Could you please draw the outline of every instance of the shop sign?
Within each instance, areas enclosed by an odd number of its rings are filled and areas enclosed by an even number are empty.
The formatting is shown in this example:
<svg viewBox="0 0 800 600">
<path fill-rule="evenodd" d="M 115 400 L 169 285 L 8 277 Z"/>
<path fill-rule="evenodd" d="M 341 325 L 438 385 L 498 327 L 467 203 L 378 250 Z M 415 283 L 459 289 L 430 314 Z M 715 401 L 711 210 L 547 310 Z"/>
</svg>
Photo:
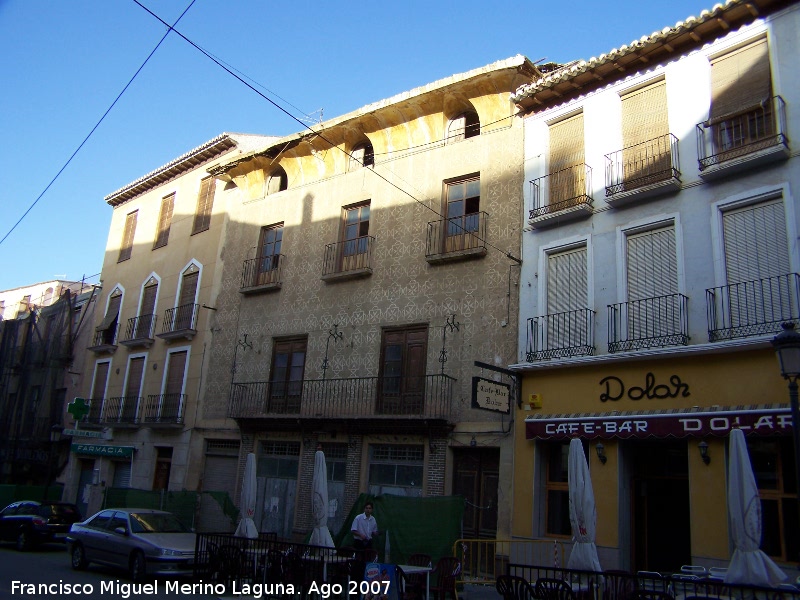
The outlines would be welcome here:
<svg viewBox="0 0 800 600">
<path fill-rule="evenodd" d="M 792 431 L 792 421 L 789 407 L 773 408 L 754 408 L 747 410 L 735 410 L 729 409 L 698 411 L 633 413 L 624 415 L 612 414 L 570 415 L 552 416 L 540 415 L 526 418 L 526 439 L 546 439 L 555 440 L 576 437 L 587 439 L 624 439 L 705 437 L 710 436 L 727 437 L 733 428 L 739 428 L 747 435 L 789 435 Z"/>
<path fill-rule="evenodd" d="M 105 439 L 110 439 L 107 433 L 100 431 L 89 430 L 73 429 L 64 429 L 61 434 L 65 436 L 78 437 L 92 438 Z"/>
<path fill-rule="evenodd" d="M 686 398 L 690 396 L 689 385 L 681 380 L 680 376 L 673 374 L 665 381 L 657 381 L 654 373 L 648 372 L 644 381 L 639 385 L 626 384 L 623 380 L 615 376 L 607 376 L 599 382 L 602 390 L 599 398 L 601 402 L 616 401 L 626 397 L 632 401 L 660 399 Z"/>
<path fill-rule="evenodd" d="M 71 446 L 71 450 L 76 453 L 85 455 L 113 457 L 118 458 L 124 457 L 128 458 L 133 456 L 134 447 L 128 446 L 95 445 L 91 444 L 73 443 Z"/>
<path fill-rule="evenodd" d="M 510 412 L 510 385 L 497 382 L 477 377 L 472 377 L 472 407 L 487 410 L 509 414 Z"/>
</svg>

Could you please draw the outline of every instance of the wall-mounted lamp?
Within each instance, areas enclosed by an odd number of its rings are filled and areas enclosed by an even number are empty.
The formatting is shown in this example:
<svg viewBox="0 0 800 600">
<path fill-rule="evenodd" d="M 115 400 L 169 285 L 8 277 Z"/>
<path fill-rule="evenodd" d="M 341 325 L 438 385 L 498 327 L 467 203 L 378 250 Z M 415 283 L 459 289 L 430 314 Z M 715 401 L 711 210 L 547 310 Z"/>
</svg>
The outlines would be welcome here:
<svg viewBox="0 0 800 600">
<path fill-rule="evenodd" d="M 607 457 L 604 452 L 604 446 L 601 442 L 596 445 L 596 451 L 599 461 L 600 459 L 601 464 L 606 464 L 607 460 Z"/>
<path fill-rule="evenodd" d="M 702 461 L 707 465 L 710 463 L 710 457 L 708 454 L 708 450 L 709 446 L 703 439 L 698 445 L 699 450 Z"/>
<path fill-rule="evenodd" d="M 470 446 L 472 447 L 476 447 L 477 445 L 477 441 L 474 435 L 473 435 L 470 441 Z"/>
</svg>

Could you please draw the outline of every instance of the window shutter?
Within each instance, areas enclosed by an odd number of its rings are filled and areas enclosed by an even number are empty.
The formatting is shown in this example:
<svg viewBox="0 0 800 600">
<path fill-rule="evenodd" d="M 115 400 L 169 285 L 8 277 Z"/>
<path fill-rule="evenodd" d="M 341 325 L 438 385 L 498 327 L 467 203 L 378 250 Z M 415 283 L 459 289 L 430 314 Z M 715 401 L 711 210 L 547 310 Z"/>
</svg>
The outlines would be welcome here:
<svg viewBox="0 0 800 600">
<path fill-rule="evenodd" d="M 584 163 L 584 129 L 583 114 L 581 113 L 550 126 L 550 141 L 549 172 L 553 173 L 568 167 Z"/>
<path fill-rule="evenodd" d="M 198 233 L 209 229 L 213 204 L 215 188 L 215 180 L 212 176 L 202 180 L 198 197 L 197 206 L 192 234 Z"/>
<path fill-rule="evenodd" d="M 548 256 L 547 309 L 548 315 L 588 308 L 587 252 L 586 247 L 576 249 Z"/>
<path fill-rule="evenodd" d="M 156 297 L 157 296 L 158 284 L 154 285 L 147 285 L 144 289 L 141 307 L 140 308 L 140 316 L 150 315 L 154 314 Z"/>
<path fill-rule="evenodd" d="M 116 488 L 130 488 L 131 468 L 131 462 L 114 461 L 114 472 L 112 486 Z"/>
<path fill-rule="evenodd" d="M 729 211 L 723 214 L 723 225 L 727 283 L 731 284 L 789 274 L 790 270 L 784 208 L 783 200 L 777 200 L 746 207 L 742 209 Z"/>
<path fill-rule="evenodd" d="M 626 148 L 669 134 L 668 121 L 666 84 L 664 80 L 622 96 L 622 120 L 623 142 Z"/>
<path fill-rule="evenodd" d="M 127 215 L 123 234 L 123 238 L 118 259 L 118 263 L 127 260 L 131 257 L 133 241 L 136 227 L 138 211 L 133 211 Z"/>
<path fill-rule="evenodd" d="M 106 385 L 110 364 L 109 362 L 105 362 L 101 363 L 98 363 L 96 367 L 94 383 L 92 393 L 92 399 L 103 399 L 105 396 Z"/>
<path fill-rule="evenodd" d="M 106 314 L 103 320 L 96 329 L 96 331 L 104 331 L 109 329 L 117 322 L 121 303 L 122 295 L 117 293 L 110 298 Z"/>
<path fill-rule="evenodd" d="M 712 102 L 709 120 L 714 120 L 755 106 L 771 96 L 771 80 L 768 47 L 766 37 L 711 61 Z"/>
<path fill-rule="evenodd" d="M 183 388 L 184 374 L 187 356 L 187 351 L 173 352 L 169 356 L 166 379 L 166 385 L 165 394 L 173 394 L 177 395 L 182 393 Z"/>
<path fill-rule="evenodd" d="M 173 212 L 175 195 L 174 193 L 167 196 L 162 199 L 161 208 L 159 217 L 158 230 L 156 240 L 154 244 L 154 249 L 162 247 L 167 245 Z"/>
<path fill-rule="evenodd" d="M 181 291 L 178 306 L 184 306 L 188 304 L 195 304 L 196 291 L 199 275 L 199 271 L 185 274 L 182 279 Z"/>
<path fill-rule="evenodd" d="M 128 370 L 128 375 L 125 396 L 140 396 L 142 377 L 144 371 L 145 361 L 145 357 L 138 357 L 130 360 Z"/>
<path fill-rule="evenodd" d="M 674 226 L 645 232 L 627 237 L 627 262 L 628 300 L 632 301 L 674 294 L 678 293 L 677 258 Z"/>
</svg>

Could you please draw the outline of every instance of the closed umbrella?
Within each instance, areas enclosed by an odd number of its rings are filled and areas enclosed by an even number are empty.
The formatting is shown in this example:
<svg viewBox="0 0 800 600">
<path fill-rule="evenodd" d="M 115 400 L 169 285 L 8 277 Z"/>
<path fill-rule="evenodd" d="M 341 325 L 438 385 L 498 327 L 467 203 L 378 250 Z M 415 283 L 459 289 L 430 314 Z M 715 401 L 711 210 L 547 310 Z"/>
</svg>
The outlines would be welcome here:
<svg viewBox="0 0 800 600">
<path fill-rule="evenodd" d="M 253 519 L 255 511 L 257 494 L 256 491 L 256 462 L 254 453 L 249 453 L 247 457 L 240 499 L 240 509 L 242 516 L 234 535 L 238 537 L 257 538 L 259 534 Z"/>
<path fill-rule="evenodd" d="M 601 571 L 595 543 L 596 529 L 596 508 L 590 474 L 580 439 L 574 438 L 570 441 L 568 462 L 569 511 L 574 543 L 567 565 L 569 569 L 592 571 Z"/>
<path fill-rule="evenodd" d="M 739 429 L 733 429 L 730 434 L 728 472 L 728 508 L 730 529 L 735 549 L 724 579 L 725 583 L 773 586 L 787 579 L 787 575 L 760 549 L 762 536 L 761 505 L 758 489 L 750 461 L 743 432 Z"/>
<path fill-rule="evenodd" d="M 334 544 L 329 530 L 327 526 L 328 508 L 327 470 L 325 456 L 322 450 L 318 449 L 315 454 L 314 469 L 312 483 L 312 514 L 314 526 L 310 540 L 311 545 L 323 546 L 333 548 Z"/>
</svg>

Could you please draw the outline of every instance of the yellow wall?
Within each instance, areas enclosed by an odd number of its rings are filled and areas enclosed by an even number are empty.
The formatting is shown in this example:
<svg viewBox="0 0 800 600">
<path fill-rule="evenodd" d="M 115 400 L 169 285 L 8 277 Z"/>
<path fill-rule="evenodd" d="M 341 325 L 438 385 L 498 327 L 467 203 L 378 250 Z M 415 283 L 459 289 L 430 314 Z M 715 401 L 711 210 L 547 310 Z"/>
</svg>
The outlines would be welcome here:
<svg viewBox="0 0 800 600">
<path fill-rule="evenodd" d="M 772 348 L 763 347 L 744 351 L 713 354 L 694 353 L 686 357 L 621 362 L 611 359 L 567 368 L 533 369 L 524 374 L 522 390 L 523 407 L 517 410 L 515 434 L 514 503 L 512 511 L 513 535 L 527 537 L 537 534 L 535 518 L 538 508 L 533 504 L 544 497 L 534 489 L 535 441 L 525 439 L 525 418 L 537 414 L 600 413 L 673 409 L 689 409 L 693 407 L 735 407 L 741 405 L 784 404 L 789 400 Z M 688 443 L 692 557 L 725 560 L 729 559 L 729 545 L 726 500 L 725 450 L 728 437 L 709 437 L 705 438 L 709 446 L 710 465 L 704 465 L 696 448 L 699 439 L 688 438 Z M 597 542 L 599 547 L 614 549 L 625 543 L 619 539 L 620 520 L 629 519 L 629 514 L 619 514 L 619 446 L 616 440 L 603 440 L 608 463 L 602 466 L 591 443 L 590 468 L 597 505 Z M 607 387 L 599 382 L 607 376 L 616 376 L 627 386 L 643 386 L 648 372 L 653 374 L 657 385 L 668 383 L 673 374 L 689 387 L 689 396 L 672 398 L 631 400 L 626 394 L 620 400 L 601 402 L 600 397 Z M 542 409 L 532 409 L 526 402 L 533 393 L 541 395 Z M 620 555 L 631 551 L 627 548 L 621 548 Z"/>
</svg>

